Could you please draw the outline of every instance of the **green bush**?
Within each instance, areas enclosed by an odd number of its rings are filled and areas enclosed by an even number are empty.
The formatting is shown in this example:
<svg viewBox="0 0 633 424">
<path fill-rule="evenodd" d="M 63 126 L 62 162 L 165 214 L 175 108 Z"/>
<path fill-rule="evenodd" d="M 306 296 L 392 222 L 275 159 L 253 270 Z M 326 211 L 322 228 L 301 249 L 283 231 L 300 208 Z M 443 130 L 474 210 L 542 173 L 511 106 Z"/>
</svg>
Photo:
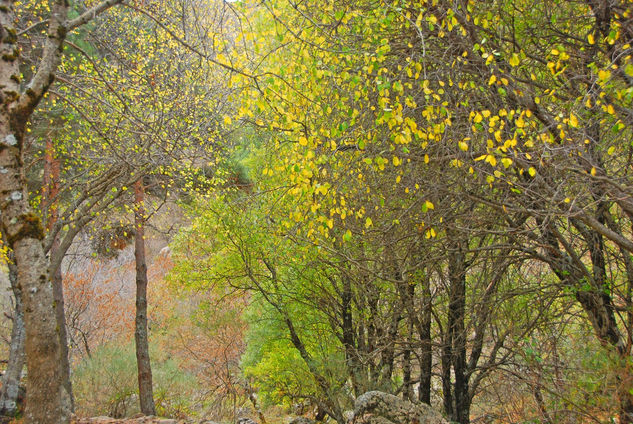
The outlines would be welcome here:
<svg viewBox="0 0 633 424">
<path fill-rule="evenodd" d="M 72 380 L 77 412 L 78 416 L 92 416 L 105 415 L 113 417 L 127 417 L 139 412 L 138 397 L 138 386 L 134 345 L 131 341 L 122 345 L 114 341 L 97 349 L 90 358 L 87 358 L 77 365 L 73 371 Z M 154 396 L 158 415 L 178 418 L 192 414 L 192 405 L 190 399 L 194 399 L 198 384 L 194 376 L 180 368 L 176 361 L 166 356 L 154 346 L 150 344 L 150 354 L 152 361 Z"/>
</svg>

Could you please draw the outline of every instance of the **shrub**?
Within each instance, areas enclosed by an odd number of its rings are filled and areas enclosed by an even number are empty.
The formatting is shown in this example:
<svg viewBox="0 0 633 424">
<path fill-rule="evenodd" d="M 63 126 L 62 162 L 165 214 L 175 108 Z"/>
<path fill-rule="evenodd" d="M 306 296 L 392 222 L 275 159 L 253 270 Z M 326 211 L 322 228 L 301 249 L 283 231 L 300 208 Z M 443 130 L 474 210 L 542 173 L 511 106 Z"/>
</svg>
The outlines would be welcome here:
<svg viewBox="0 0 633 424">
<path fill-rule="evenodd" d="M 82 416 L 108 415 L 114 417 L 126 417 L 139 412 L 136 360 L 133 342 L 119 343 L 112 341 L 98 348 L 91 356 L 86 358 L 74 368 L 72 378 L 76 404 L 77 415 Z M 161 352 L 150 344 L 150 355 L 152 360 L 154 395 L 158 415 L 179 418 L 192 414 L 192 399 L 197 388 L 197 382 L 194 376 L 180 368 L 178 363 Z"/>
</svg>

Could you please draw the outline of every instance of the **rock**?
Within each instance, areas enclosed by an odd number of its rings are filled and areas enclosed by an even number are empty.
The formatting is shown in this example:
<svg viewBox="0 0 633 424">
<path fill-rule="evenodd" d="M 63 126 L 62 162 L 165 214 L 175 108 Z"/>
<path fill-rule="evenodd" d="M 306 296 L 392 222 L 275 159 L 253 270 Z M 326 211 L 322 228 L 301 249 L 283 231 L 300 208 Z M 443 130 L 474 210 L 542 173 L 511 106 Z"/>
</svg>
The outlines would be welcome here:
<svg viewBox="0 0 633 424">
<path fill-rule="evenodd" d="M 291 420 L 288 424 L 316 424 L 316 421 L 306 417 L 300 416 Z"/>
<path fill-rule="evenodd" d="M 255 421 L 250 418 L 245 417 L 241 417 L 236 420 L 236 424 L 257 424 Z"/>
<path fill-rule="evenodd" d="M 352 423 L 353 421 L 354 415 L 354 411 L 350 410 L 346 410 L 343 412 L 343 416 L 344 418 L 346 423 Z"/>
<path fill-rule="evenodd" d="M 354 415 L 353 422 L 356 424 L 448 424 L 448 421 L 444 419 L 440 413 L 434 410 L 431 406 L 421 403 L 414 403 L 407 401 L 393 395 L 377 391 L 371 391 L 362 395 L 357 398 L 354 406 Z"/>
</svg>

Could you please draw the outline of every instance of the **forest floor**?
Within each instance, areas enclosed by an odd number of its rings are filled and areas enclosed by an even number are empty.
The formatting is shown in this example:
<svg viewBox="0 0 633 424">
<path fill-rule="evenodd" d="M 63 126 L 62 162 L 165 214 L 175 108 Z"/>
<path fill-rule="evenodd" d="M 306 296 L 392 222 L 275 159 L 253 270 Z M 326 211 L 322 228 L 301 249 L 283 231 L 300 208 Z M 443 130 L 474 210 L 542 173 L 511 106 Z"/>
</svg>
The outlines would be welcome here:
<svg viewBox="0 0 633 424">
<path fill-rule="evenodd" d="M 132 418 L 116 419 L 103 416 L 104 417 L 84 418 L 77 418 L 72 420 L 70 424 L 188 424 L 193 423 L 190 421 L 148 416 L 144 416 L 136 418 Z"/>
</svg>

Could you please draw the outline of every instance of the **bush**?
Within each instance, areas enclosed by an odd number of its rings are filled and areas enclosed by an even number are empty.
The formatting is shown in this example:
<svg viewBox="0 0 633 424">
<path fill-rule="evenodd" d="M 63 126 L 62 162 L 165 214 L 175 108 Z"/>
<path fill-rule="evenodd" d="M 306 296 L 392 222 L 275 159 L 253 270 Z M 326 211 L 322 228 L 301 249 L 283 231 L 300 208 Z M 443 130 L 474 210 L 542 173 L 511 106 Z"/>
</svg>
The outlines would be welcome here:
<svg viewBox="0 0 633 424">
<path fill-rule="evenodd" d="M 86 416 L 108 415 L 116 418 L 127 417 L 139 412 L 137 372 L 134 345 L 131 341 L 124 344 L 110 342 L 98 348 L 90 358 L 86 358 L 74 368 L 72 377 L 77 415 Z M 179 418 L 190 415 L 193 410 L 191 401 L 197 388 L 197 382 L 194 376 L 180 368 L 178 363 L 150 345 L 150 354 L 152 361 L 154 396 L 158 415 Z"/>
</svg>

